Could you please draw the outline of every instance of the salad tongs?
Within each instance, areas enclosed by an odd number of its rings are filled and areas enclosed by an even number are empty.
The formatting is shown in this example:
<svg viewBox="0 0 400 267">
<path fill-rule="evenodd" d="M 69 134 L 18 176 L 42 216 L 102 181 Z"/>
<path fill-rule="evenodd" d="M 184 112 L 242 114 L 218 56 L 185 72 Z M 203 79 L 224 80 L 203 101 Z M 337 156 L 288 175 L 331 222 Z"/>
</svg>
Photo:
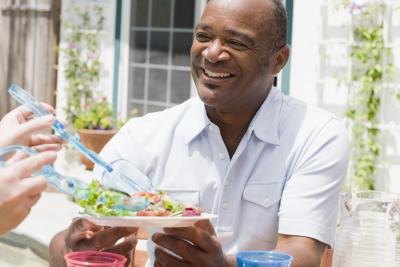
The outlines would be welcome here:
<svg viewBox="0 0 400 267">
<path fill-rule="evenodd" d="M 45 165 L 40 172 L 33 174 L 36 176 L 44 176 L 50 184 L 54 186 L 57 190 L 65 194 L 74 199 L 75 197 L 84 198 L 81 192 L 85 192 L 85 189 L 89 188 L 88 184 L 75 178 L 71 177 L 65 176 L 57 172 L 53 167 L 49 165 Z M 148 201 L 141 198 L 130 197 L 129 195 L 123 192 L 118 191 L 111 189 L 106 189 L 109 190 L 114 191 L 116 197 L 117 195 L 115 206 L 117 209 L 126 211 L 133 212 L 145 209 L 150 203 Z M 31 148 L 25 146 L 17 145 L 8 146 L 0 148 L 0 168 L 3 168 L 7 166 L 7 162 L 4 160 L 4 156 L 18 152 L 25 154 L 29 156 L 35 155 L 39 152 Z M 77 196 L 78 192 L 81 195 Z"/>
</svg>

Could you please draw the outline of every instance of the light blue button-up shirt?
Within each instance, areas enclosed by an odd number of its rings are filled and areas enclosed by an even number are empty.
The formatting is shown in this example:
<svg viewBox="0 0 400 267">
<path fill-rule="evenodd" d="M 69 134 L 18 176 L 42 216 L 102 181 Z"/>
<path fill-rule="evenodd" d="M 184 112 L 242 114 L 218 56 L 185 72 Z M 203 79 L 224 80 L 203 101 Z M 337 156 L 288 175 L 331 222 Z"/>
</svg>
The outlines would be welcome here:
<svg viewBox="0 0 400 267">
<path fill-rule="evenodd" d="M 121 158 L 129 160 L 152 179 L 153 185 L 157 188 L 166 190 L 174 197 L 200 206 L 206 212 L 219 215 L 215 225 L 219 238 L 226 253 L 233 254 L 240 250 L 249 250 L 253 249 L 270 250 L 275 248 L 278 233 L 310 237 L 332 246 L 335 232 L 340 193 L 348 163 L 348 147 L 346 130 L 342 122 L 329 113 L 282 94 L 279 90 L 272 89 L 268 97 L 255 115 L 232 158 L 230 158 L 217 126 L 208 119 L 204 105 L 197 97 L 169 109 L 130 120 L 104 148 L 101 154 L 108 162 Z"/>
</svg>

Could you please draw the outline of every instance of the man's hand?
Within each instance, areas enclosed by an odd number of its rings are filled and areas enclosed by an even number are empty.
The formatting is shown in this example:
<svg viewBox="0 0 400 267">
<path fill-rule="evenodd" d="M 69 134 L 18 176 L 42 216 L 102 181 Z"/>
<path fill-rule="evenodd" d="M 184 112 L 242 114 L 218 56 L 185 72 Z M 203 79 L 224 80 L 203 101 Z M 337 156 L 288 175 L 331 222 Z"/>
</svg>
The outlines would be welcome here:
<svg viewBox="0 0 400 267">
<path fill-rule="evenodd" d="M 60 136 L 41 134 L 42 132 L 51 130 L 51 127 L 55 120 L 55 116 L 51 115 L 40 117 L 33 119 L 32 114 L 26 107 L 21 106 L 6 114 L 0 122 L 0 147 L 10 145 L 22 145 L 31 147 L 40 152 L 48 150 L 59 150 L 64 141 Z M 50 106 L 45 104 L 41 104 L 45 107 L 52 113 L 54 113 L 54 109 Z"/>
<path fill-rule="evenodd" d="M 65 266 L 65 262 L 63 256 L 67 253 L 73 251 L 93 250 L 117 253 L 126 257 L 127 261 L 126 266 L 130 265 L 130 257 L 137 244 L 137 238 L 133 235 L 137 233 L 137 228 L 119 227 L 107 228 L 96 225 L 85 219 L 80 218 L 73 221 L 67 230 L 55 236 L 51 242 L 50 249 L 51 260 L 49 265 L 53 267 L 58 266 Z M 125 236 L 125 239 L 121 242 L 116 242 Z"/>
<path fill-rule="evenodd" d="M 152 240 L 158 245 L 155 250 L 155 267 L 163 266 L 164 267 L 192 266 L 207 267 L 229 267 L 228 259 L 224 254 L 213 227 L 207 219 L 196 223 L 194 227 L 178 228 L 164 228 L 164 233 L 156 233 L 152 236 Z M 163 248 L 167 249 L 183 258 L 181 260 L 173 256 L 163 250 Z"/>
</svg>

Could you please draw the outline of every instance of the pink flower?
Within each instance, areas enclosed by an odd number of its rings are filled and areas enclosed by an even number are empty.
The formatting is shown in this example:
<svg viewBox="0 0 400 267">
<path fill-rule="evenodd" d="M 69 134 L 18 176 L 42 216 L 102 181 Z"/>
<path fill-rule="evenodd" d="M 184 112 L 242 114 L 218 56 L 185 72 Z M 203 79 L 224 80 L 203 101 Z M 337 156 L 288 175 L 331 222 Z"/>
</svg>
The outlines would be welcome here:
<svg viewBox="0 0 400 267">
<path fill-rule="evenodd" d="M 362 13 L 362 10 L 367 6 L 364 4 L 351 3 L 350 8 L 350 13 L 353 14 L 358 14 Z"/>
<path fill-rule="evenodd" d="M 76 43 L 69 43 L 68 46 L 69 49 L 76 49 L 78 47 Z"/>
</svg>

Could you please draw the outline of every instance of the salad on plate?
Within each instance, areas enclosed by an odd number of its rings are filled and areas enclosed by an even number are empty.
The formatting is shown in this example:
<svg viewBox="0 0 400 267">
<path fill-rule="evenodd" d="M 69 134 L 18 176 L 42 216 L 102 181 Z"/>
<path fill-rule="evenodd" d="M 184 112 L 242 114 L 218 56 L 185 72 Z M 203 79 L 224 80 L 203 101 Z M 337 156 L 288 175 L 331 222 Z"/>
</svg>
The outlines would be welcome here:
<svg viewBox="0 0 400 267">
<path fill-rule="evenodd" d="M 87 188 L 83 188 L 77 189 L 72 200 L 83 208 L 83 213 L 96 217 L 113 216 L 131 216 L 155 216 L 159 217 L 190 216 L 201 216 L 202 212 L 200 208 L 184 204 L 172 199 L 169 195 L 162 191 L 158 192 L 139 192 L 127 197 L 124 193 L 103 188 L 99 182 L 95 180 L 90 183 Z"/>
</svg>

